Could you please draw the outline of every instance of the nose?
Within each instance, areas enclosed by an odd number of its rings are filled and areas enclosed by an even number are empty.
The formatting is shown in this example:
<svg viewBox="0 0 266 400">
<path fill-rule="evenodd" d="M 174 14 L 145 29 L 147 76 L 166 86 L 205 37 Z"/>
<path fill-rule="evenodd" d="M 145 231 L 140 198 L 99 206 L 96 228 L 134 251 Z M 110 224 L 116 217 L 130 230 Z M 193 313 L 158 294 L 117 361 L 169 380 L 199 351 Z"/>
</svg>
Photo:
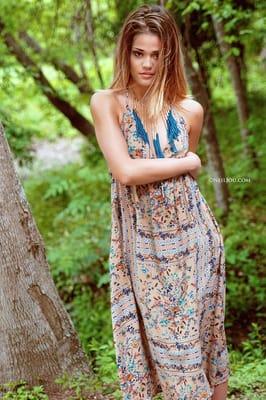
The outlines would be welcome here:
<svg viewBox="0 0 266 400">
<path fill-rule="evenodd" d="M 151 68 L 152 66 L 152 62 L 151 58 L 148 57 L 143 60 L 143 64 L 142 64 L 144 68 Z"/>
</svg>

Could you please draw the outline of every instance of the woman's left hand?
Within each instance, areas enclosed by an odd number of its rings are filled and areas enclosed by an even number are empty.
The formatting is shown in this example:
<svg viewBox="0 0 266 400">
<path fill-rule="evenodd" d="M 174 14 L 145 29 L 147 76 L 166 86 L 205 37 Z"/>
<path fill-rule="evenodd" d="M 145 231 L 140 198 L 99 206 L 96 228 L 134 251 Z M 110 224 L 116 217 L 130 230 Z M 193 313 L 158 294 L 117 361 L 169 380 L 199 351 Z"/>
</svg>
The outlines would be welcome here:
<svg viewBox="0 0 266 400">
<path fill-rule="evenodd" d="M 195 168 L 190 170 L 189 173 L 192 177 L 196 180 L 198 176 L 201 169 L 201 163 L 199 166 Z M 189 151 L 185 154 L 188 155 L 194 155 L 198 157 L 197 154 L 190 151 Z"/>
<path fill-rule="evenodd" d="M 192 171 L 189 172 L 190 175 L 196 180 L 199 174 L 200 168 L 196 169 Z"/>
</svg>

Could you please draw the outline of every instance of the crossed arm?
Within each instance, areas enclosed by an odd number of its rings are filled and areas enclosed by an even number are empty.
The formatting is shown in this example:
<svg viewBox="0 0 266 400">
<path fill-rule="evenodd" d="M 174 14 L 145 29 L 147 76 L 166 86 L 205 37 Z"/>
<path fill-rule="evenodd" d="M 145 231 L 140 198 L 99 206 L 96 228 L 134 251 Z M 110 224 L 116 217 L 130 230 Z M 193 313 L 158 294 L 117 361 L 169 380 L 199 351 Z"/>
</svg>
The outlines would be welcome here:
<svg viewBox="0 0 266 400">
<path fill-rule="evenodd" d="M 129 185 L 133 185 L 144 184 L 162 180 L 187 173 L 190 173 L 195 179 L 201 167 L 201 161 L 195 152 L 197 147 L 202 126 L 203 118 L 203 110 L 200 104 L 193 100 L 188 100 L 190 109 L 186 114 L 186 119 L 190 127 L 189 134 L 190 138 L 189 149 L 188 153 L 183 157 L 178 159 L 172 158 L 144 159 L 132 159 L 128 153 L 127 145 L 119 125 L 117 108 L 117 104 L 112 93 L 98 92 L 92 95 L 90 103 L 90 108 L 94 123 L 97 141 L 112 174 L 114 178 L 118 179 L 122 184 Z"/>
</svg>

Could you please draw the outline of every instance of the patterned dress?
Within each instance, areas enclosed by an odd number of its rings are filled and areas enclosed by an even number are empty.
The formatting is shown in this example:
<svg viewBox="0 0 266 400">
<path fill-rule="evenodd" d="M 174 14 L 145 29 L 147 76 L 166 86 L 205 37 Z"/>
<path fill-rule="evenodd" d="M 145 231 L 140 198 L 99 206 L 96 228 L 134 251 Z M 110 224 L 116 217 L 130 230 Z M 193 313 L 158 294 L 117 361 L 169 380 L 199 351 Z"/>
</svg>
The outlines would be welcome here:
<svg viewBox="0 0 266 400">
<path fill-rule="evenodd" d="M 109 258 L 112 323 L 117 365 L 123 400 L 152 400 L 157 393 L 162 393 L 164 400 L 190 400 L 211 399 L 214 386 L 227 380 L 230 373 L 229 360 L 224 327 L 225 299 L 225 264 L 223 240 L 219 227 L 214 216 L 201 192 L 195 179 L 189 174 L 151 183 L 132 186 L 121 184 L 109 171 L 111 179 L 112 226 Z M 161 149 L 159 137 L 155 145 L 156 157 L 183 157 L 188 150 L 189 141 L 187 127 L 184 119 L 174 107 L 170 107 L 167 120 L 168 145 Z M 128 152 L 132 158 L 148 158 L 150 143 L 142 136 L 145 130 L 137 113 L 129 105 L 127 101 L 121 125 L 121 129 L 128 146 Z"/>
</svg>

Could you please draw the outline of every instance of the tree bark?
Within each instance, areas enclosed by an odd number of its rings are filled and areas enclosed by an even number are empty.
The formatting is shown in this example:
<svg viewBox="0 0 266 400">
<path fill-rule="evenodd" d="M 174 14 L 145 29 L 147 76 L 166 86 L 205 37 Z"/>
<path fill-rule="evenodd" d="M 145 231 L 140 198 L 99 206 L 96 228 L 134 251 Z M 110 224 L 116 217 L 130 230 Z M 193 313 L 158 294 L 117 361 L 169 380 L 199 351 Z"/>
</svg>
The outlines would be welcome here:
<svg viewBox="0 0 266 400">
<path fill-rule="evenodd" d="M 241 74 L 240 64 L 235 56 L 230 53 L 231 48 L 228 42 L 226 42 L 223 22 L 212 15 L 212 19 L 214 28 L 219 46 L 222 54 L 225 57 L 235 94 L 239 121 L 240 123 L 241 135 L 244 148 L 245 155 L 249 157 L 253 163 L 255 167 L 258 167 L 257 155 L 254 151 L 250 146 L 248 142 L 248 138 L 251 133 L 248 128 L 249 111 L 247 95 L 246 89 L 245 82 L 242 78 L 242 72 Z"/>
<path fill-rule="evenodd" d="M 28 203 L 14 167 L 9 146 L 5 138 L 3 126 L 0 124 L 0 253 L 1 260 L 0 271 L 0 383 L 23 379 L 32 385 L 38 384 L 53 385 L 54 379 L 65 372 L 71 374 L 76 371 L 91 374 L 87 358 L 83 352 L 72 322 L 61 301 L 49 270 L 43 241 L 35 223 Z"/>
<path fill-rule="evenodd" d="M 15 55 L 16 59 L 24 66 L 24 68 L 30 72 L 32 77 L 41 89 L 43 93 L 48 99 L 50 103 L 68 118 L 72 126 L 82 133 L 83 135 L 87 137 L 94 134 L 94 129 L 93 125 L 68 102 L 60 97 L 56 92 L 47 79 L 43 73 L 34 62 L 24 51 L 20 46 L 13 36 L 9 32 L 4 32 L 3 37 L 6 45 L 11 53 Z M 0 20 L 0 33 L 4 31 L 4 25 Z"/>
<path fill-rule="evenodd" d="M 203 137 L 207 156 L 209 173 L 213 180 L 213 185 L 214 187 L 217 205 L 222 209 L 224 215 L 227 215 L 229 208 L 229 190 L 225 178 L 225 173 L 216 132 L 216 128 L 214 119 L 211 108 L 207 90 L 201 80 L 198 72 L 194 68 L 189 54 L 188 49 L 184 49 L 185 63 L 186 71 L 193 95 L 200 102 L 204 109 L 205 113 L 203 132 Z"/>
<path fill-rule="evenodd" d="M 88 41 L 91 48 L 92 53 L 94 61 L 96 72 L 102 88 L 104 87 L 104 82 L 99 63 L 97 55 L 94 37 L 94 24 L 91 5 L 91 1 L 89 0 L 85 0 L 84 7 L 85 5 L 85 23 L 87 34 Z"/>
<path fill-rule="evenodd" d="M 190 33 L 191 22 L 189 14 L 187 15 L 182 27 L 184 32 L 182 44 L 183 48 L 184 60 L 186 72 L 191 89 L 194 96 L 204 108 L 204 117 L 203 132 L 202 134 L 205 146 L 207 158 L 207 168 L 212 179 L 217 205 L 222 211 L 224 216 L 227 217 L 229 209 L 229 191 L 225 176 L 224 168 L 217 137 L 215 121 L 212 113 L 210 101 L 210 91 L 208 82 L 202 82 L 202 77 L 207 77 L 208 75 L 202 63 L 200 63 L 200 57 L 198 57 L 199 67 L 199 72 L 194 68 L 190 54 L 192 49 Z M 177 18 L 176 11 L 173 11 L 174 14 Z"/>
</svg>

